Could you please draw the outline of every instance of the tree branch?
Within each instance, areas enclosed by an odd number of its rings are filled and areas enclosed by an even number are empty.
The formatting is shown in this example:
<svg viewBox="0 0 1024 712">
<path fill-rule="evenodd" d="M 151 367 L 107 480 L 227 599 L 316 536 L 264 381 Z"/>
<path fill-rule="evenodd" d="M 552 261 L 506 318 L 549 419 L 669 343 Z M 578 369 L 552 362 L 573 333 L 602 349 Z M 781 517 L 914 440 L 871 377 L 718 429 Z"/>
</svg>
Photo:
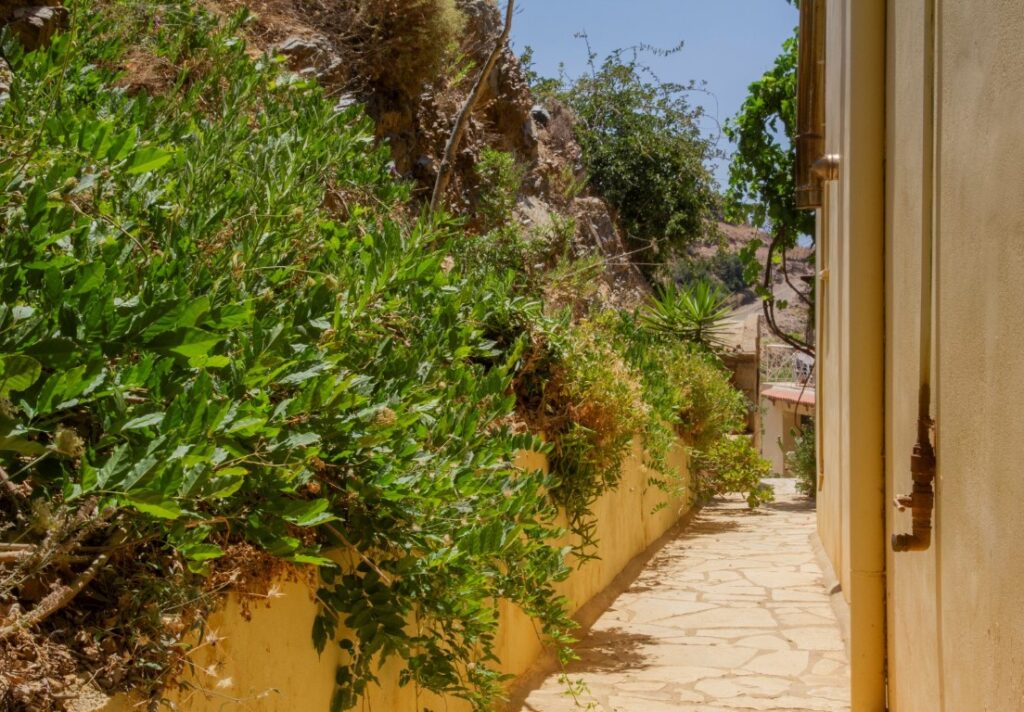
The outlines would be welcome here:
<svg viewBox="0 0 1024 712">
<path fill-rule="evenodd" d="M 450 182 L 455 158 L 473 111 L 483 93 L 488 79 L 503 51 L 510 35 L 514 11 L 514 0 L 508 0 L 504 27 L 473 88 L 458 116 L 455 125 L 447 143 L 434 187 L 430 207 L 431 212 L 436 212 L 440 206 Z"/>
<path fill-rule="evenodd" d="M 770 330 L 786 344 L 814 359 L 815 355 L 814 348 L 809 344 L 786 333 L 778 326 L 775 314 L 775 302 L 773 294 L 773 256 L 781 241 L 785 231 L 780 229 L 776 231 L 769 246 L 766 261 L 763 286 L 766 292 L 770 295 L 763 298 L 762 306 L 766 321 Z"/>
<path fill-rule="evenodd" d="M 795 286 L 790 279 L 788 271 L 788 256 L 786 248 L 782 248 L 781 262 L 782 270 L 785 282 L 797 295 L 802 302 L 810 309 L 812 305 L 808 294 Z"/>
<path fill-rule="evenodd" d="M 35 626 L 66 606 L 80 593 L 88 586 L 109 561 L 110 551 L 116 548 L 125 541 L 127 534 L 122 530 L 118 530 L 106 545 L 109 550 L 99 554 L 85 570 L 75 578 L 70 585 L 59 588 L 46 597 L 29 613 L 19 618 L 15 622 L 0 629 L 0 642 L 5 640 L 19 631 Z"/>
</svg>

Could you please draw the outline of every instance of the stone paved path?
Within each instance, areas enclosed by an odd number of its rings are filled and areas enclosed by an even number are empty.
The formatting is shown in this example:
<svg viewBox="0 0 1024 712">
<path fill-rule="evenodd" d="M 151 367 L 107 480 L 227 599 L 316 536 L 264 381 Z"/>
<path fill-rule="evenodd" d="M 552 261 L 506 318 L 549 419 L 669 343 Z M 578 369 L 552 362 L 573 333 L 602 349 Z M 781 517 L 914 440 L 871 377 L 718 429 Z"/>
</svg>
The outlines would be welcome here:
<svg viewBox="0 0 1024 712">
<path fill-rule="evenodd" d="M 603 614 L 576 650 L 581 659 L 567 670 L 571 680 L 582 680 L 588 689 L 575 700 L 567 696 L 558 675 L 552 675 L 526 699 L 522 712 L 568 712 L 587 708 L 604 712 L 736 712 L 740 710 L 800 711 L 849 711 L 849 670 L 840 631 L 809 539 L 814 531 L 814 506 L 793 491 L 791 480 L 776 480 L 776 502 L 752 513 L 737 496 L 706 506 L 691 525 L 655 556 L 635 583 Z"/>
</svg>

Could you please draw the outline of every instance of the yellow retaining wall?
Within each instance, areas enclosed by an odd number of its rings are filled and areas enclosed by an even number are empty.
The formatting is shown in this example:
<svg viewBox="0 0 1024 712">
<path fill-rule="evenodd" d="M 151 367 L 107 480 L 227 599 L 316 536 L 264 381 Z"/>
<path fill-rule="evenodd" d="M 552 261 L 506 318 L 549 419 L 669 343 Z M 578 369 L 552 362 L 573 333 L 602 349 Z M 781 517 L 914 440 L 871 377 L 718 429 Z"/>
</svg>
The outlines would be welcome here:
<svg viewBox="0 0 1024 712">
<path fill-rule="evenodd" d="M 172 695 L 184 712 L 225 712 L 231 710 L 258 710 L 262 712 L 327 712 L 334 687 L 334 674 L 342 652 L 331 644 L 319 658 L 311 643 L 311 627 L 317 609 L 307 585 L 282 580 L 271 593 L 266 605 L 251 605 L 251 620 L 245 621 L 238 598 L 230 595 L 222 608 L 208 619 L 208 630 L 215 633 L 189 655 L 199 670 L 191 680 L 199 689 Z M 572 603 L 574 613 L 611 585 L 616 576 L 634 559 L 676 524 L 688 511 L 686 492 L 674 498 L 647 483 L 652 473 L 642 465 L 642 450 L 637 442 L 624 466 L 622 480 L 617 490 L 605 494 L 595 505 L 599 559 L 584 564 L 559 587 Z M 501 625 L 496 644 L 503 672 L 516 676 L 524 675 L 545 653 L 533 621 L 510 603 L 501 602 Z M 452 712 L 470 709 L 459 700 L 440 700 L 397 685 L 400 663 L 394 660 L 380 671 L 381 685 L 370 690 L 364 709 L 382 712 L 420 712 L 426 705 Z M 669 458 L 685 484 L 689 482 L 684 449 L 680 443 Z M 119 696 L 102 708 L 102 712 L 129 712 L 134 706 L 129 696 Z M 526 468 L 547 468 L 546 457 L 535 453 L 523 453 L 519 463 Z"/>
</svg>

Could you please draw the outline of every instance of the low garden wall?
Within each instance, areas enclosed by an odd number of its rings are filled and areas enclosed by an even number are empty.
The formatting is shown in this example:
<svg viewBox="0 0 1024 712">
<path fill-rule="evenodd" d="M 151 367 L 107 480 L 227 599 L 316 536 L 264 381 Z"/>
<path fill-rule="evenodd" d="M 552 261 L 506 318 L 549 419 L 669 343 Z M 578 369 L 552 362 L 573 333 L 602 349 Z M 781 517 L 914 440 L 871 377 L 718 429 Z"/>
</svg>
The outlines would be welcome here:
<svg viewBox="0 0 1024 712">
<path fill-rule="evenodd" d="M 311 629 L 316 610 L 312 589 L 305 583 L 278 581 L 264 604 L 250 600 L 245 608 L 237 596 L 230 595 L 221 609 L 209 618 L 206 638 L 189 654 L 195 670 L 187 678 L 193 688 L 171 694 L 181 709 L 187 712 L 223 712 L 227 710 L 259 710 L 263 712 L 328 712 L 333 691 L 335 671 L 343 653 L 337 645 L 329 645 L 319 657 L 311 643 Z M 684 491 L 673 497 L 648 483 L 652 473 L 644 466 L 640 443 L 634 442 L 633 453 L 625 462 L 619 488 L 602 496 L 592 509 L 597 522 L 598 559 L 588 561 L 558 587 L 576 613 L 609 587 L 621 572 L 688 513 L 688 500 Z M 496 647 L 503 671 L 519 679 L 542 659 L 545 649 L 532 620 L 511 603 L 502 602 L 502 621 Z M 428 705 L 454 712 L 470 709 L 468 704 L 456 699 L 438 700 L 433 695 L 419 694 L 413 686 L 399 687 L 400 661 L 394 659 L 379 672 L 380 684 L 369 692 L 366 709 L 394 712 L 418 712 Z M 670 461 L 680 474 L 681 482 L 689 483 L 684 449 L 680 443 L 671 453 Z M 137 701 L 119 695 L 96 712 L 129 712 Z M 519 463 L 528 468 L 547 468 L 546 456 L 524 452 Z"/>
</svg>

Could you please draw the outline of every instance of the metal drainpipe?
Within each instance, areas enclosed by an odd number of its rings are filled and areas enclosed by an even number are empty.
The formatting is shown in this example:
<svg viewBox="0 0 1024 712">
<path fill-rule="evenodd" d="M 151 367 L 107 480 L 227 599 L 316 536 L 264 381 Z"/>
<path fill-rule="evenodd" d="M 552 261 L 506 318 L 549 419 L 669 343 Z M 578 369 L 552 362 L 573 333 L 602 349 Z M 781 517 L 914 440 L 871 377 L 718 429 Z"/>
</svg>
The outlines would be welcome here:
<svg viewBox="0 0 1024 712">
<path fill-rule="evenodd" d="M 924 103 L 924 125 L 923 178 L 928 188 L 922 197 L 922 238 L 919 389 L 917 431 L 917 438 L 911 457 L 912 493 L 895 497 L 894 504 L 900 512 L 909 507 L 912 513 L 912 532 L 892 535 L 892 547 L 895 552 L 922 551 L 930 549 L 935 492 L 936 458 L 931 439 L 931 390 L 933 297 L 935 153 L 935 103 L 936 99 L 935 78 L 935 0 L 928 0 L 925 32 Z"/>
</svg>

